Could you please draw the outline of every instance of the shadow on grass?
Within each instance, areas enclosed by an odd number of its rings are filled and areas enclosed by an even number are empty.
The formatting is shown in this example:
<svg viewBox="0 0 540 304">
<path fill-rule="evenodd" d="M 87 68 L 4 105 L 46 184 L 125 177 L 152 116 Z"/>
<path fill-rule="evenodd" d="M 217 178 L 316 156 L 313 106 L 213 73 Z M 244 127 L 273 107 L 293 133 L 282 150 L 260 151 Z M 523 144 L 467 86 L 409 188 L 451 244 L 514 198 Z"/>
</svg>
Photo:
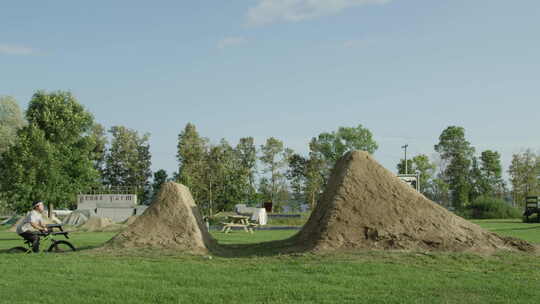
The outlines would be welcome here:
<svg viewBox="0 0 540 304">
<path fill-rule="evenodd" d="M 299 246 L 295 236 L 293 236 L 286 239 L 247 244 L 217 244 L 210 248 L 210 253 L 216 256 L 227 258 L 263 257 L 267 257 L 283 255 L 294 255 L 303 254 L 312 250 L 313 249 L 306 246 Z"/>
<path fill-rule="evenodd" d="M 533 227 L 515 228 L 505 228 L 495 229 L 491 229 L 491 231 L 495 232 L 502 231 L 506 231 L 523 230 L 533 230 L 537 229 L 540 230 L 540 226 L 535 226 L 537 227 Z"/>
<path fill-rule="evenodd" d="M 75 251 L 70 251 L 62 253 L 54 252 L 40 251 L 40 253 L 52 254 L 56 254 L 75 253 L 80 252 L 89 251 L 100 248 L 102 246 L 100 245 L 96 246 L 85 246 L 78 248 L 77 246 Z M 14 247 L 0 250 L 0 254 L 22 254 L 19 252 L 10 252 L 10 250 Z M 13 246 L 16 247 L 24 247 L 22 246 Z"/>
<path fill-rule="evenodd" d="M 503 223 L 512 224 L 520 224 L 522 223 L 521 219 L 517 219 L 499 220 L 487 220 L 477 219 L 473 219 L 473 221 L 478 221 L 482 223 L 483 224 L 499 224 Z"/>
</svg>

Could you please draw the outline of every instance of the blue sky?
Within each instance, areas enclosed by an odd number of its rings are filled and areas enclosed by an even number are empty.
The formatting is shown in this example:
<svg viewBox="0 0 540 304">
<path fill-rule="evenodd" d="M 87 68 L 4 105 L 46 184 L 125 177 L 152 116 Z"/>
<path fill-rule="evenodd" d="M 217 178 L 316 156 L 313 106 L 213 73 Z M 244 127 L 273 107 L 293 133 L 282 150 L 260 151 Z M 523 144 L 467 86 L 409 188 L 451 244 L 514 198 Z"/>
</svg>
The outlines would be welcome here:
<svg viewBox="0 0 540 304">
<path fill-rule="evenodd" d="M 529 0 L 509 1 L 457 0 L 261 0 L 207 1 L 0 1 L 0 95 L 13 95 L 24 109 L 35 90 L 70 90 L 104 127 L 122 125 L 150 134 L 154 169 L 176 170 L 176 137 L 188 121 L 194 123 L 201 134 L 216 143 L 223 137 L 235 145 L 240 137 L 253 136 L 259 145 L 272 135 L 300 153 L 306 153 L 308 140 L 324 131 L 361 124 L 372 131 L 380 146 L 374 157 L 392 171 L 403 154 L 401 146 L 408 142 L 410 155 L 422 153 L 432 155 L 440 133 L 449 125 L 464 126 L 468 139 L 479 152 L 488 149 L 500 151 L 506 171 L 512 155 L 528 148 L 539 151 L 538 117 L 540 113 L 540 2 Z"/>
</svg>

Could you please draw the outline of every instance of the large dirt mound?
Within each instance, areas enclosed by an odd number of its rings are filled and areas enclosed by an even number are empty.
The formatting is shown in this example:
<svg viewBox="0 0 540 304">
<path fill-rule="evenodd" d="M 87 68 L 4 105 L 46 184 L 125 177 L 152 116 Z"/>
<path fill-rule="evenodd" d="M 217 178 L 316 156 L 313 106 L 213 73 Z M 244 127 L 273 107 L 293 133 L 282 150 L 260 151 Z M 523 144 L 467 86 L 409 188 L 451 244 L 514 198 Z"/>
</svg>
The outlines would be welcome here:
<svg viewBox="0 0 540 304">
<path fill-rule="evenodd" d="M 461 218 L 423 196 L 376 162 L 367 152 L 356 151 L 348 153 L 337 162 L 322 198 L 304 227 L 292 240 L 301 248 L 312 250 L 350 249 L 354 248 L 369 249 L 423 250 L 490 252 L 498 249 L 534 251 L 534 247 L 528 243 L 519 239 L 501 237 Z"/>
<path fill-rule="evenodd" d="M 106 247 L 125 248 L 159 248 L 180 250 L 193 253 L 207 253 L 210 247 L 214 247 L 215 241 L 208 232 L 197 207 L 188 188 L 180 184 L 172 182 L 168 182 L 163 184 L 157 196 L 145 212 L 140 216 L 124 231 L 117 235 L 106 244 Z"/>
</svg>

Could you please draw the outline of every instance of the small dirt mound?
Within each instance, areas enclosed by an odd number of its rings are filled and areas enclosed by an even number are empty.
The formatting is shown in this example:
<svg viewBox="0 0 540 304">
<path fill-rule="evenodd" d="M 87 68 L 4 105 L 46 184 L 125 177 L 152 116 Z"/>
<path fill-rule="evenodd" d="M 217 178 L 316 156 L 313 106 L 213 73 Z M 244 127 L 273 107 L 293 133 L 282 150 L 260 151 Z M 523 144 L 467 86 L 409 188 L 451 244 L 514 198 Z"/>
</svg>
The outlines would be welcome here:
<svg viewBox="0 0 540 304">
<path fill-rule="evenodd" d="M 420 194 L 376 162 L 367 152 L 356 151 L 348 153 L 338 161 L 333 171 L 324 194 L 305 226 L 292 240 L 299 247 L 309 250 L 360 249 L 383 249 L 406 250 L 491 252 L 498 249 L 524 251 L 534 251 L 534 246 L 524 241 L 500 236 L 482 229 L 478 226 L 459 217 Z"/>
<path fill-rule="evenodd" d="M 4 220 L 0 225 L 7 226 L 11 226 L 17 222 L 21 217 L 22 216 L 14 215 Z"/>
<path fill-rule="evenodd" d="M 10 232 L 16 232 L 17 230 L 17 226 L 24 220 L 24 216 L 22 217 L 21 217 L 7 230 Z"/>
<path fill-rule="evenodd" d="M 75 226 L 80 226 L 87 222 L 91 215 L 91 214 L 90 210 L 76 210 L 71 213 L 65 218 L 64 217 L 63 223 L 64 225 Z"/>
<path fill-rule="evenodd" d="M 172 182 L 168 182 L 163 184 L 157 196 L 145 212 L 125 230 L 106 243 L 105 247 L 124 248 L 158 248 L 179 250 L 192 253 L 207 253 L 210 247 L 214 247 L 215 241 L 208 232 L 197 207 L 188 188 L 180 184 Z"/>
<path fill-rule="evenodd" d="M 131 216 L 124 221 L 121 223 L 128 226 L 132 224 L 137 220 L 138 216 Z"/>
<path fill-rule="evenodd" d="M 95 216 L 91 216 L 84 224 L 79 227 L 80 230 L 82 230 L 90 232 L 95 232 L 102 231 L 106 230 L 107 227 L 114 225 L 113 221 L 109 218 L 104 218 Z"/>
</svg>

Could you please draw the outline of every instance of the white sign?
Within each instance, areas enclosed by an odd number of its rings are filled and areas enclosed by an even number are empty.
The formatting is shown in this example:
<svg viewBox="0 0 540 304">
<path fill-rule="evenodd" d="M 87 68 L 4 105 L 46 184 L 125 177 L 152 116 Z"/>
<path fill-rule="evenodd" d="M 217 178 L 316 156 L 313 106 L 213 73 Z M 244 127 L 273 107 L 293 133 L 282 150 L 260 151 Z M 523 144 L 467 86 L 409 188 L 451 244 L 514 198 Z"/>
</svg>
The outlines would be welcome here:
<svg viewBox="0 0 540 304">
<path fill-rule="evenodd" d="M 415 189 L 415 190 L 420 191 L 419 186 L 419 175 L 415 174 L 399 174 L 398 177 L 399 178 L 403 181 L 408 184 Z"/>
<path fill-rule="evenodd" d="M 91 194 L 93 195 L 85 194 L 77 196 L 78 205 L 77 209 L 82 210 L 95 210 L 98 206 L 101 207 L 110 205 L 112 207 L 118 206 L 119 207 L 135 207 L 137 204 L 137 196 L 133 194 Z"/>
</svg>

